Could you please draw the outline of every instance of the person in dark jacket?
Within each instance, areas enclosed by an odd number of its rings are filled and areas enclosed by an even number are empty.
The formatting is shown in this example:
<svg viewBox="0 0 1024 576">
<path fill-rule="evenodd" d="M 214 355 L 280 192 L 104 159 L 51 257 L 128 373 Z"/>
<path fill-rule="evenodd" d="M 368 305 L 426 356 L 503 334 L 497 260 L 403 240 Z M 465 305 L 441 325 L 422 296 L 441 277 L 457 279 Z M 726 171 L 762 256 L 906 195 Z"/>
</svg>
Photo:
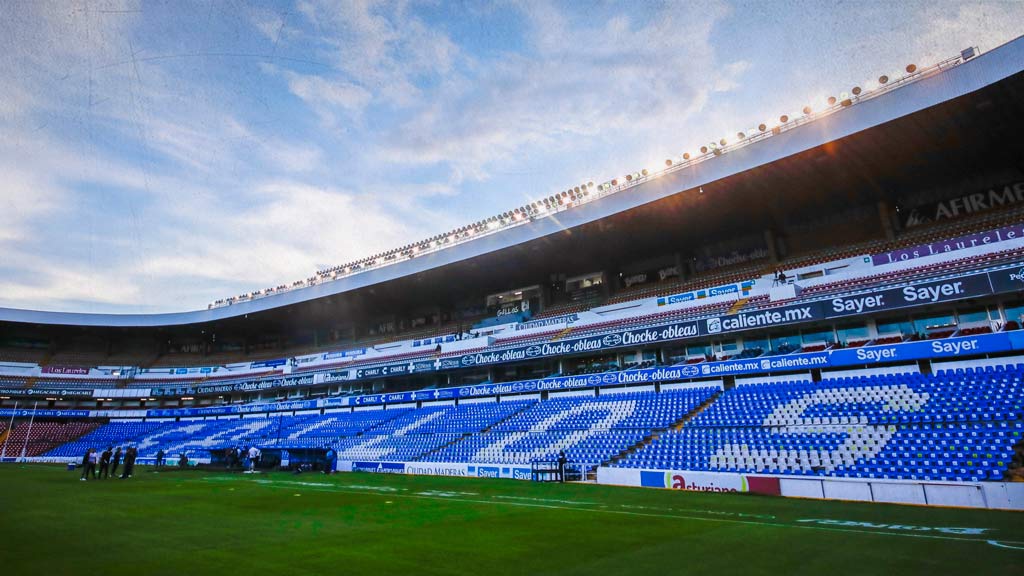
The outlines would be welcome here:
<svg viewBox="0 0 1024 576">
<path fill-rule="evenodd" d="M 137 449 L 133 446 L 129 446 L 125 453 L 125 458 L 124 462 L 125 466 L 124 471 L 121 477 L 123 479 L 130 478 L 133 474 L 135 461 L 137 454 Z"/>
<path fill-rule="evenodd" d="M 158 468 L 163 467 L 164 463 L 165 453 L 163 449 L 157 451 L 155 465 Z"/>
<path fill-rule="evenodd" d="M 89 466 L 92 449 L 87 449 L 84 455 L 81 463 L 82 473 L 80 480 L 85 482 L 88 478 L 89 474 Z"/>
<path fill-rule="evenodd" d="M 102 479 L 109 479 L 109 474 L 110 464 L 112 456 L 112 447 L 109 447 L 101 454 L 99 466 L 99 477 Z"/>
<path fill-rule="evenodd" d="M 117 471 L 120 465 L 123 456 L 122 449 L 119 445 L 113 455 L 111 472 L 111 476 L 116 477 L 117 475 Z"/>
</svg>

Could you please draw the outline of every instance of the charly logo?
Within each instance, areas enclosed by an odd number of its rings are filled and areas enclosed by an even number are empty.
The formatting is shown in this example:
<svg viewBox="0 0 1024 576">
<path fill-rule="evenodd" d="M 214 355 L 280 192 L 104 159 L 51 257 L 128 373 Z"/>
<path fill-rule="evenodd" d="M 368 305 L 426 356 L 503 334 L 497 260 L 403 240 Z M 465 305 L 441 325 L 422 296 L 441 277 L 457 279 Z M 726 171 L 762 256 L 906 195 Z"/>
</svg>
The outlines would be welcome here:
<svg viewBox="0 0 1024 576">
<path fill-rule="evenodd" d="M 587 378 L 587 383 L 590 385 L 596 385 L 601 383 L 601 378 L 596 375 L 592 375 Z"/>
<path fill-rule="evenodd" d="M 718 333 L 722 331 L 721 318 L 711 318 L 706 321 L 708 333 Z"/>
<path fill-rule="evenodd" d="M 602 381 L 605 383 L 613 383 L 617 382 L 617 378 L 614 374 L 608 373 L 610 374 L 606 374 L 602 377 Z"/>
<path fill-rule="evenodd" d="M 467 355 L 469 356 L 464 356 L 462 359 L 462 364 L 466 366 L 472 366 L 476 364 L 476 357 L 472 355 Z"/>
<path fill-rule="evenodd" d="M 526 357 L 534 357 L 542 355 L 542 348 L 539 346 L 529 346 L 525 351 Z"/>
<path fill-rule="evenodd" d="M 617 334 L 610 334 L 602 338 L 603 345 L 609 347 L 613 347 L 619 345 L 622 341 L 622 337 Z"/>
<path fill-rule="evenodd" d="M 684 365 L 681 369 L 681 374 L 685 376 L 691 377 L 699 375 L 700 371 L 698 367 L 694 365 Z"/>
</svg>

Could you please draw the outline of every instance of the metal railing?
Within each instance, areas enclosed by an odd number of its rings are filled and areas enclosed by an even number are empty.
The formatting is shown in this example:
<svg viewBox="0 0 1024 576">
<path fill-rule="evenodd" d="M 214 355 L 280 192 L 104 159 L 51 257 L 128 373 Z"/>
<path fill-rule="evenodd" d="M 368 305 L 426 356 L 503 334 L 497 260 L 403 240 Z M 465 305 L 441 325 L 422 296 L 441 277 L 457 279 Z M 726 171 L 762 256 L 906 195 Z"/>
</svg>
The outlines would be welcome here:
<svg viewBox="0 0 1024 576">
<path fill-rule="evenodd" d="M 442 241 L 424 241 L 413 246 L 411 255 L 382 253 L 368 263 L 346 272 L 335 270 L 329 273 L 319 272 L 309 280 L 296 282 L 290 285 L 215 302 L 207 308 L 218 308 L 345 278 L 433 253 L 561 213 L 567 210 L 634 188 L 657 178 L 680 171 L 722 155 L 832 115 L 838 112 L 955 67 L 965 62 L 963 55 L 957 55 L 923 69 L 917 69 L 897 78 L 889 78 L 886 83 L 844 98 L 836 98 L 834 103 L 821 110 L 799 115 L 773 126 L 764 125 L 764 131 L 759 127 L 730 143 L 711 142 L 705 147 L 705 151 L 687 158 L 672 161 L 672 165 L 659 169 L 631 173 L 628 181 L 619 183 L 618 178 L 601 183 L 593 192 L 585 189 L 578 194 L 576 200 L 557 201 L 553 207 L 541 206 L 535 213 L 519 218 L 490 220 L 479 233 L 472 228 L 464 233 L 449 232 Z M 559 191 L 553 197 L 564 198 Z M 345 268 L 355 266 L 350 264 L 335 268 Z"/>
</svg>

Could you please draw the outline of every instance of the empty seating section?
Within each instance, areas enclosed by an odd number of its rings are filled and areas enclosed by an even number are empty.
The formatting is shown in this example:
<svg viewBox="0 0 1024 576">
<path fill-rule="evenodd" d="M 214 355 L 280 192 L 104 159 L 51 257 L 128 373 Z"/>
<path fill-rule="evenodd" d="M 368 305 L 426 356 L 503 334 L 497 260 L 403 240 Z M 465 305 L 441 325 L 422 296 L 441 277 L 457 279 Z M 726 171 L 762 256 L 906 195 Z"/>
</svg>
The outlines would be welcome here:
<svg viewBox="0 0 1024 576">
<path fill-rule="evenodd" d="M 942 371 L 933 375 L 914 374 L 876 375 L 827 379 L 819 383 L 787 382 L 748 385 L 729 390 L 680 430 L 665 434 L 615 464 L 622 467 L 856 477 L 956 481 L 1001 479 L 1024 432 L 1024 365 Z"/>
<path fill-rule="evenodd" d="M 596 464 L 604 462 L 637 443 L 656 429 L 663 429 L 679 420 L 713 395 L 717 389 L 709 387 L 689 390 L 668 391 L 658 394 L 651 392 L 614 394 L 602 397 L 561 397 L 538 403 L 502 422 L 484 433 L 468 437 L 432 455 L 430 459 L 445 462 L 467 462 L 509 464 L 527 464 L 533 461 L 555 459 L 562 450 L 572 461 Z"/>
<path fill-rule="evenodd" d="M 528 464 L 534 461 L 552 461 L 558 458 L 559 453 L 564 451 L 568 460 L 581 463 L 598 464 L 605 461 L 642 440 L 647 433 L 639 430 L 564 430 L 536 432 L 502 432 L 492 431 L 468 437 L 430 456 L 427 460 L 445 462 L 462 462 L 492 464 Z"/>
<path fill-rule="evenodd" d="M 153 433 L 169 424 L 159 422 L 129 421 L 131 422 L 111 422 L 88 433 L 75 440 L 49 451 L 46 455 L 56 457 L 81 457 L 89 447 L 102 451 L 109 446 L 124 446 L 127 442 Z"/>
<path fill-rule="evenodd" d="M 277 417 L 169 422 L 112 422 L 71 443 L 49 450 L 48 457 L 76 458 L 89 447 L 100 448 L 112 445 L 136 445 L 142 458 L 152 458 L 159 449 L 172 456 L 183 452 L 192 457 L 207 457 L 213 451 L 234 445 L 290 448 L 335 446 L 340 460 L 406 461 L 429 460 L 460 462 L 502 462 L 527 464 L 533 460 L 554 458 L 563 449 L 572 458 L 598 464 L 634 445 L 654 430 L 668 427 L 712 396 L 717 389 L 711 387 L 674 391 L 613 394 L 605 397 L 563 397 L 541 402 L 534 399 L 438 406 Z"/>
<path fill-rule="evenodd" d="M 940 371 L 936 374 L 875 374 L 826 378 L 823 382 L 789 381 L 743 385 L 719 394 L 716 387 L 553 397 L 543 401 L 532 399 L 349 412 L 203 421 L 114 422 L 107 424 L 35 422 L 30 436 L 27 423 L 18 423 L 8 436 L 8 455 L 16 455 L 29 435 L 27 455 L 78 458 L 86 449 L 131 444 L 138 447 L 142 458 L 152 458 L 158 450 L 200 458 L 229 445 L 296 448 L 333 446 L 342 461 L 425 461 L 494 464 L 520 464 L 555 459 L 562 450 L 573 462 L 640 468 L 921 480 L 1000 480 L 1024 434 L 1024 364 Z"/>
<path fill-rule="evenodd" d="M 39 456 L 56 447 L 73 440 L 99 427 L 100 423 L 82 422 L 25 421 L 15 424 L 7 436 L 4 451 L 7 456 L 20 456 L 24 448 L 24 456 L 29 457 Z"/>
</svg>

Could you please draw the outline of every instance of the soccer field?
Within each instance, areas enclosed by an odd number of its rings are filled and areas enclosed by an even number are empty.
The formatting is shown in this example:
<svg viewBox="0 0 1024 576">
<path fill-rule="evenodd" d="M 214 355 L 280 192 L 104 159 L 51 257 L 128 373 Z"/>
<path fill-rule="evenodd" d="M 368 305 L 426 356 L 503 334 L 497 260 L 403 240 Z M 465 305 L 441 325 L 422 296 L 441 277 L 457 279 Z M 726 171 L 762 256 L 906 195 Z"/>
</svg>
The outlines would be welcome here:
<svg viewBox="0 0 1024 576">
<path fill-rule="evenodd" d="M 1021 513 L 896 506 L 580 485 L 537 484 L 519 481 L 361 474 L 326 475 L 273 473 L 255 476 L 194 471 L 154 473 L 144 469 L 130 481 L 79 482 L 78 473 L 43 465 L 0 466 L 0 564 L 3 574 L 467 574 L 930 574 L 991 574 L 1024 566 L 1024 517 Z"/>
</svg>

